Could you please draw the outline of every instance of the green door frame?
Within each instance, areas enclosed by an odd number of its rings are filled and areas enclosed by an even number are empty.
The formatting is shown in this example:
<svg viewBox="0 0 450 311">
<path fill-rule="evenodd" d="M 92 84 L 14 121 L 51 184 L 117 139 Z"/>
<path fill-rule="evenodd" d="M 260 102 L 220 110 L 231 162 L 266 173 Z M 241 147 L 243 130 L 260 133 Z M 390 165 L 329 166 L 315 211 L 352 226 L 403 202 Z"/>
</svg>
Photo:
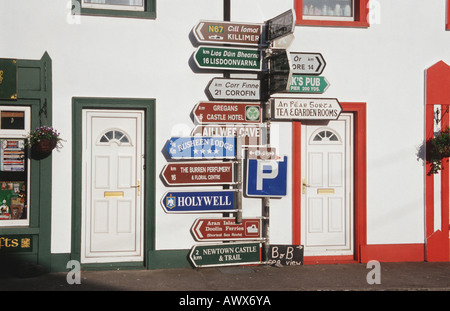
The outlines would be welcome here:
<svg viewBox="0 0 450 311">
<path fill-rule="evenodd" d="M 144 210 L 144 265 L 148 268 L 150 264 L 149 259 L 151 252 L 155 250 L 155 151 L 155 99 L 115 98 L 98 98 L 74 97 L 72 100 L 72 119 L 73 123 L 72 142 L 72 222 L 72 242 L 71 259 L 80 261 L 81 253 L 81 202 L 82 178 L 82 110 L 87 109 L 143 110 L 145 114 L 145 187 L 144 191 L 145 195 Z M 91 267 L 95 269 L 121 267 L 135 267 L 142 268 L 142 263 L 108 263 L 104 264 L 83 264 L 82 267 L 87 268 Z"/>
</svg>

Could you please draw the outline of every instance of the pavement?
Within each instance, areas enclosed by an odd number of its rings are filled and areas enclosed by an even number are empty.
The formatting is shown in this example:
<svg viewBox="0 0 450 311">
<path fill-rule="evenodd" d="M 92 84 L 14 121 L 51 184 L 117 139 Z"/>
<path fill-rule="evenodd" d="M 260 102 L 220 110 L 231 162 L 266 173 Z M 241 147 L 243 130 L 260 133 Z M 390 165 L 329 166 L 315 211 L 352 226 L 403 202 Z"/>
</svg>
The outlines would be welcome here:
<svg viewBox="0 0 450 311">
<path fill-rule="evenodd" d="M 357 263 L 345 264 L 310 265 L 292 266 L 271 266 L 267 265 L 218 267 L 210 268 L 184 268 L 149 270 L 80 271 L 77 275 L 66 272 L 46 273 L 33 277 L 22 277 L 7 275 L 0 278 L 0 291 L 98 291 L 143 291 L 188 293 L 193 292 L 240 292 L 267 293 L 301 291 L 422 291 L 450 292 L 450 262 L 425 262 L 385 263 L 381 262 L 378 266 Z"/>
</svg>

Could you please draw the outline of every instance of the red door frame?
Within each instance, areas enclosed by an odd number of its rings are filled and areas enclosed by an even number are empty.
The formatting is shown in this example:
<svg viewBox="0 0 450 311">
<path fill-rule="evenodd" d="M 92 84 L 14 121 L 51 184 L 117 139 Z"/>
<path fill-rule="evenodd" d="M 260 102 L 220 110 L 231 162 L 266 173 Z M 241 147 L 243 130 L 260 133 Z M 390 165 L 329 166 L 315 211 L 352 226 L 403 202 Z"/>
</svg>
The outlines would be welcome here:
<svg viewBox="0 0 450 311">
<path fill-rule="evenodd" d="M 448 159 L 442 160 L 441 179 L 440 181 L 441 185 L 441 221 L 440 230 L 435 230 L 434 225 L 434 176 L 429 173 L 432 164 L 427 163 L 426 168 L 425 186 L 426 192 L 426 204 L 425 213 L 426 221 L 425 254 L 425 260 L 430 261 L 449 261 L 449 170 L 450 168 Z M 427 140 L 434 136 L 434 125 L 435 121 L 434 112 L 434 108 L 437 104 L 442 114 L 440 125 L 442 129 L 449 126 L 450 91 L 446 85 L 450 85 L 450 66 L 441 61 L 430 67 L 426 72 L 426 131 L 425 136 Z"/>
<path fill-rule="evenodd" d="M 361 250 L 367 244 L 366 201 L 366 103 L 340 103 L 344 112 L 353 113 L 354 117 L 354 215 L 354 255 L 346 256 L 317 256 L 304 258 L 304 263 L 337 263 L 360 262 L 362 257 Z M 301 150 L 301 122 L 293 122 L 293 169 L 292 186 L 293 192 L 292 205 L 293 219 L 293 244 L 297 245 L 301 244 Z"/>
</svg>

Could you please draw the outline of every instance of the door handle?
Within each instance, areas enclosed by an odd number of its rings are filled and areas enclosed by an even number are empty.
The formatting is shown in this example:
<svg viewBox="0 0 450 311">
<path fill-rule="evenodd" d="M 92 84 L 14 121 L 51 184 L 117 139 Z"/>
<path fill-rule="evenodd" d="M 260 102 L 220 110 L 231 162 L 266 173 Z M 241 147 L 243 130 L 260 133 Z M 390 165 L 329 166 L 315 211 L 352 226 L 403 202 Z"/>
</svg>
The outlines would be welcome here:
<svg viewBox="0 0 450 311">
<path fill-rule="evenodd" d="M 305 194 L 306 192 L 306 187 L 310 187 L 310 186 L 308 183 L 307 185 L 304 177 L 302 180 L 302 194 Z"/>
<path fill-rule="evenodd" d="M 132 188 L 137 188 L 138 194 L 138 196 L 140 196 L 140 192 L 141 188 L 140 190 L 141 187 L 140 180 L 138 180 L 137 185 L 129 186 Z"/>
</svg>

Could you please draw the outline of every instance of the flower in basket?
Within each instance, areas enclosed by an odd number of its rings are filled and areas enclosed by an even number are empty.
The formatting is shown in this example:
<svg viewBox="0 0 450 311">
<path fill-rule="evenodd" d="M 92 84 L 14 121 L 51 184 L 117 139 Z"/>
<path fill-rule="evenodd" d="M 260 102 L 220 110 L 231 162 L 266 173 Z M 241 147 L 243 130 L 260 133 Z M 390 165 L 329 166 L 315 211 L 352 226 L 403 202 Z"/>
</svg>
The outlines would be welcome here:
<svg viewBox="0 0 450 311">
<path fill-rule="evenodd" d="M 28 143 L 31 147 L 33 151 L 40 153 L 47 153 L 51 152 L 55 148 L 60 149 L 62 146 L 61 142 L 62 140 L 58 131 L 52 127 L 45 126 L 41 126 L 30 132 L 28 139 Z"/>
<path fill-rule="evenodd" d="M 446 128 L 437 133 L 434 138 L 429 139 L 426 146 L 427 150 L 427 161 L 431 163 L 432 167 L 430 173 L 433 174 L 437 173 L 441 168 L 441 159 L 450 157 L 450 128 Z"/>
</svg>

